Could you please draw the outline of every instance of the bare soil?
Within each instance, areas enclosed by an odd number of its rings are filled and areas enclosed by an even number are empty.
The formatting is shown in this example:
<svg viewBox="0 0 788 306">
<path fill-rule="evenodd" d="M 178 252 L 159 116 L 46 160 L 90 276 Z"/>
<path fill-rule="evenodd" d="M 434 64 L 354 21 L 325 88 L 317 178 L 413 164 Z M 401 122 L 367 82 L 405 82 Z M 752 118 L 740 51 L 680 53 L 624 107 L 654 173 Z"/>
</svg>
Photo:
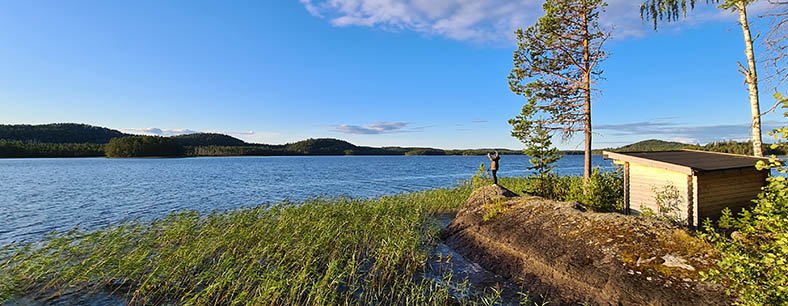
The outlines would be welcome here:
<svg viewBox="0 0 788 306">
<path fill-rule="evenodd" d="M 575 305 L 579 303 L 599 305 L 728 305 L 733 303 L 720 285 L 700 281 L 700 273 L 712 267 L 717 257 L 714 248 L 681 228 L 654 218 L 607 213 L 583 212 L 574 208 L 573 203 L 559 202 L 537 197 L 520 197 L 505 188 L 493 185 L 476 190 L 444 232 L 445 243 L 466 258 L 528 290 L 531 296 L 544 296 L 553 305 Z"/>
</svg>

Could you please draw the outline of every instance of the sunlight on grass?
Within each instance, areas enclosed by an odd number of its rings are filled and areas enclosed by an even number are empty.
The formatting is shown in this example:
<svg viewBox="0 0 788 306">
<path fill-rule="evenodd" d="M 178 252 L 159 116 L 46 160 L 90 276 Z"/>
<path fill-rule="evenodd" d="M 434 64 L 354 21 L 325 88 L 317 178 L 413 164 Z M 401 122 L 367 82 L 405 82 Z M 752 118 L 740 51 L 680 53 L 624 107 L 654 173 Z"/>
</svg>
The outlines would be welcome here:
<svg viewBox="0 0 788 306">
<path fill-rule="evenodd" d="M 434 220 L 434 214 L 456 211 L 470 194 L 470 186 L 383 197 L 373 200 L 317 199 L 298 204 L 281 204 L 202 215 L 193 211 L 175 213 L 151 223 L 134 222 L 92 232 L 73 231 L 52 236 L 37 244 L 4 247 L 0 256 L 0 301 L 31 292 L 51 294 L 63 290 L 112 290 L 134 304 L 191 303 L 202 304 L 446 304 L 449 298 L 448 290 L 415 276 L 424 270 L 431 246 L 436 241 L 439 229 Z"/>
</svg>

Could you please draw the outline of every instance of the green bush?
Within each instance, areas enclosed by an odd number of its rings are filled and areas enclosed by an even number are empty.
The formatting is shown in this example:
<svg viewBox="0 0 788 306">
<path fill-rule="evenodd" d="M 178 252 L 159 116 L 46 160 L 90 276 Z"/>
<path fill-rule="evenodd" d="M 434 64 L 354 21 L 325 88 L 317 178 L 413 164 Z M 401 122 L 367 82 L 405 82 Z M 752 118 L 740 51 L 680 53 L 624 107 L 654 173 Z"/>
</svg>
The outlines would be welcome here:
<svg viewBox="0 0 788 306">
<path fill-rule="evenodd" d="M 687 225 L 686 220 L 681 214 L 682 210 L 680 206 L 684 203 L 683 202 L 679 189 L 673 185 L 667 185 L 659 188 L 652 187 L 656 204 L 658 208 L 658 216 L 664 220 L 677 224 L 683 225 Z"/>
<path fill-rule="evenodd" d="M 470 184 L 473 189 L 476 189 L 488 185 L 492 184 L 492 180 L 490 174 L 486 168 L 484 163 L 481 163 L 477 171 L 466 184 Z"/>
<path fill-rule="evenodd" d="M 560 201 L 571 201 L 578 202 L 595 211 L 602 212 L 623 211 L 623 172 L 619 169 L 615 171 L 603 171 L 596 167 L 592 172 L 591 179 L 586 187 L 583 183 L 583 178 L 579 176 L 558 176 L 552 175 L 547 177 L 548 182 L 544 185 L 548 186 L 544 197 Z M 540 177 L 529 177 L 522 184 L 521 190 L 527 194 L 540 194 Z"/>
<path fill-rule="evenodd" d="M 759 169 L 776 169 L 781 175 L 769 178 L 769 182 L 755 201 L 756 205 L 752 210 L 744 210 L 736 219 L 730 210 L 726 210 L 718 223 L 718 228 L 714 228 L 711 221 L 706 220 L 704 225 L 706 232 L 703 236 L 716 245 L 721 254 L 721 260 L 717 262 L 718 268 L 705 273 L 704 278 L 725 283 L 728 288 L 728 293 L 737 296 L 739 305 L 788 305 L 788 178 L 788 168 L 782 160 L 772 155 L 769 163 L 759 162 Z M 775 149 L 786 148 L 784 141 L 788 138 L 788 127 L 780 127 L 772 133 L 779 141 L 771 147 Z M 776 94 L 777 100 L 783 102 L 783 108 L 788 110 L 788 99 Z M 787 111 L 784 117 L 788 117 Z"/>
</svg>

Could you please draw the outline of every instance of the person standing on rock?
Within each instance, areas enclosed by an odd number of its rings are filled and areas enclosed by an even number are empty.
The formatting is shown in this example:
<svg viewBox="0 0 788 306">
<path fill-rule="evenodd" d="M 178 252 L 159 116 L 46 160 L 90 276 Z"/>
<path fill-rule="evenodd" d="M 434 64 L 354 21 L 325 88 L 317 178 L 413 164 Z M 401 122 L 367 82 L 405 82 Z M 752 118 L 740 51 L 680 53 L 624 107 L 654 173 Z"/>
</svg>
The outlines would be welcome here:
<svg viewBox="0 0 788 306">
<path fill-rule="evenodd" d="M 496 151 L 495 150 L 493 154 L 489 153 L 488 152 L 487 156 L 491 161 L 491 167 L 490 167 L 494 184 L 495 185 L 497 185 L 497 172 L 499 168 L 499 164 L 500 156 L 498 152 Z"/>
</svg>

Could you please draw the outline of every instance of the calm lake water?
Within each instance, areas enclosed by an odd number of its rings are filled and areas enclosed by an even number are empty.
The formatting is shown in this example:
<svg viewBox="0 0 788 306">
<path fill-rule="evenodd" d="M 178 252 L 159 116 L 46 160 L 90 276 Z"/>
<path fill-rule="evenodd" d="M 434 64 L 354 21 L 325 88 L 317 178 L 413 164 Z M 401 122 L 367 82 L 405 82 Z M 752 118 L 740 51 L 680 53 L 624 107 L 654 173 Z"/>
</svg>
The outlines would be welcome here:
<svg viewBox="0 0 788 306">
<path fill-rule="evenodd" d="M 53 231 L 63 231 L 78 226 L 85 229 L 93 229 L 132 219 L 151 220 L 177 210 L 191 209 L 203 212 L 232 209 L 288 200 L 297 201 L 322 196 L 332 197 L 343 196 L 362 198 L 452 186 L 471 177 L 482 163 L 489 163 L 485 156 L 323 156 L 319 157 L 223 157 L 168 159 L 117 159 L 95 158 L 73 159 L 0 159 L 0 246 L 12 242 L 37 240 Z M 528 156 L 502 156 L 500 176 L 521 176 L 527 174 Z M 578 175 L 582 173 L 582 156 L 566 156 L 557 163 L 557 173 Z M 612 163 L 594 155 L 593 164 L 612 169 Z"/>
</svg>

